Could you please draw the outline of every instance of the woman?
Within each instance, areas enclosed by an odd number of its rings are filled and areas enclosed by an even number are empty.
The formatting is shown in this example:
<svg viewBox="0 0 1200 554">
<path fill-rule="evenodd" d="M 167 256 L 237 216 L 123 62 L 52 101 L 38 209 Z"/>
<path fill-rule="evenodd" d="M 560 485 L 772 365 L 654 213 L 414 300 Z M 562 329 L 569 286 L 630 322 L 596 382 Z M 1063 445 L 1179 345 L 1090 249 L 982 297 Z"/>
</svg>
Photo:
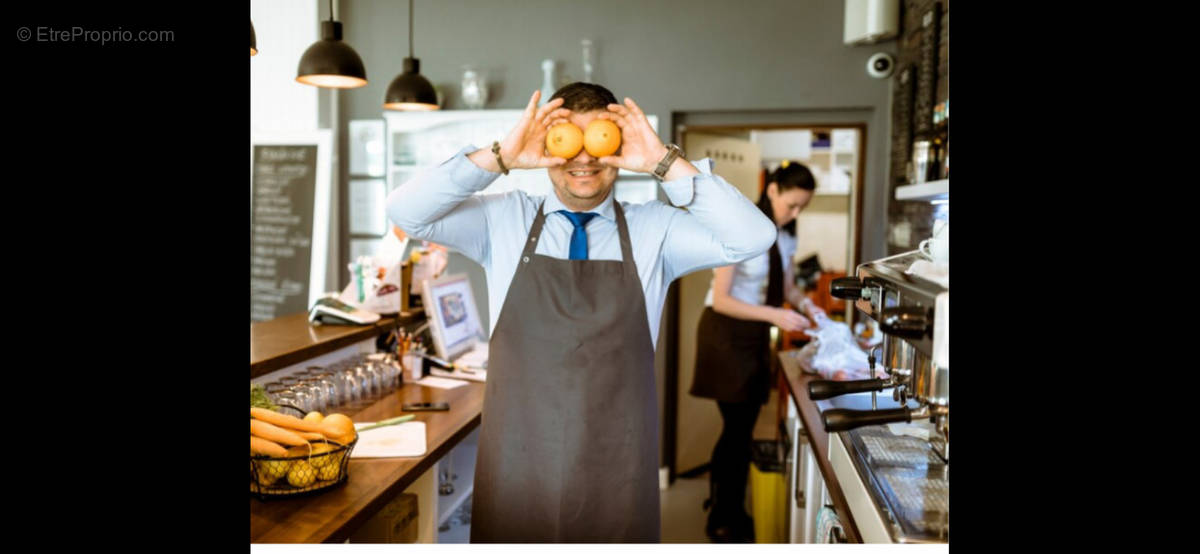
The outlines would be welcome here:
<svg viewBox="0 0 1200 554">
<path fill-rule="evenodd" d="M 787 332 L 810 327 L 812 323 L 802 314 L 782 307 L 785 297 L 794 306 L 800 306 L 813 318 L 818 310 L 793 283 L 791 261 L 796 248 L 795 219 L 811 199 L 816 184 L 811 173 L 803 164 L 790 163 L 773 172 L 757 205 L 781 229 L 773 247 L 761 255 L 738 264 L 717 268 L 699 324 L 695 373 L 690 395 L 717 400 L 724 427 L 712 455 L 710 467 L 710 498 L 704 503 L 705 509 L 712 505 L 706 528 L 707 535 L 715 542 L 754 542 L 753 522 L 744 510 L 745 492 L 751 454 L 752 431 L 761 406 L 765 402 L 769 388 L 769 331 L 772 324 Z"/>
</svg>

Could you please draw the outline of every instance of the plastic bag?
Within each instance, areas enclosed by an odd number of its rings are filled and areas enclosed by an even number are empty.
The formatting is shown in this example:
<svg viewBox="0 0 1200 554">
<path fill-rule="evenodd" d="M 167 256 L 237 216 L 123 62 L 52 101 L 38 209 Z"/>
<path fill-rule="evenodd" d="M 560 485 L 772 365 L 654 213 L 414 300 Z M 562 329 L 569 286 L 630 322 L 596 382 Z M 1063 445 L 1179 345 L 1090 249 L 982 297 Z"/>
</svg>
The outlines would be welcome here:
<svg viewBox="0 0 1200 554">
<path fill-rule="evenodd" d="M 814 320 L 817 328 L 804 331 L 813 339 L 804 349 L 810 348 L 815 342 L 815 352 L 807 366 L 828 380 L 858 380 L 871 378 L 867 354 L 859 347 L 848 325 L 830 319 L 819 313 Z M 876 377 L 885 378 L 886 374 L 877 363 L 876 368 Z"/>
</svg>

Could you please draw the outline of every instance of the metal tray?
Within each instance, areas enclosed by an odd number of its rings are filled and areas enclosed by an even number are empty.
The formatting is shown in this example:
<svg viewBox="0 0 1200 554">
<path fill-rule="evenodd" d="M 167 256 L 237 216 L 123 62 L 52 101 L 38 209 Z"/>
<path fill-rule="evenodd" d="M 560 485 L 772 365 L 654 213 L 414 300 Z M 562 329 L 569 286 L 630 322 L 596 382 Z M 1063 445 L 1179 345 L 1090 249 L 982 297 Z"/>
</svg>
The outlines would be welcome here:
<svg viewBox="0 0 1200 554">
<path fill-rule="evenodd" d="M 928 441 L 904 435 L 895 435 L 885 426 L 870 426 L 849 431 L 842 434 L 856 466 L 885 521 L 889 522 L 891 535 L 896 542 L 949 542 L 949 466 L 935 451 L 942 436 L 935 436 Z"/>
</svg>

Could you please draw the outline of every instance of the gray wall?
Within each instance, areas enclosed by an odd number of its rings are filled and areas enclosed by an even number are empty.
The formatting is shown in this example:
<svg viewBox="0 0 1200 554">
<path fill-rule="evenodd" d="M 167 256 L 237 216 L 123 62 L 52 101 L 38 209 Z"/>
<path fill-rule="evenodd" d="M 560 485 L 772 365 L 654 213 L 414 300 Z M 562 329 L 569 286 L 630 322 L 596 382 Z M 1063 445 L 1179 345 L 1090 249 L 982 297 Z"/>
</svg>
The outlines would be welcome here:
<svg viewBox="0 0 1200 554">
<path fill-rule="evenodd" d="M 582 76 L 580 38 L 591 38 L 596 46 L 594 80 L 610 88 L 619 97 L 630 96 L 649 113 L 660 117 L 660 134 L 668 141 L 678 112 L 802 112 L 819 121 L 823 111 L 844 114 L 847 109 L 868 114 L 868 158 L 865 180 L 863 259 L 872 259 L 884 256 L 889 81 L 869 78 L 864 68 L 869 55 L 881 51 L 895 52 L 895 42 L 853 47 L 842 45 L 844 2 L 825 0 L 611 0 L 606 2 L 554 0 L 414 0 L 414 50 L 423 74 L 445 93 L 447 109 L 462 108 L 459 93 L 462 65 L 471 63 L 486 70 L 491 92 L 488 109 L 520 109 L 542 82 L 541 59 L 557 59 L 560 75 Z M 399 74 L 408 51 L 408 15 L 407 2 L 378 0 L 339 0 L 339 17 L 344 23 L 345 39 L 364 58 L 369 85 L 340 93 L 342 130 L 349 120 L 381 117 L 383 96 L 390 81 Z"/>
<path fill-rule="evenodd" d="M 887 142 L 890 81 L 869 78 L 865 70 L 866 60 L 877 51 L 895 52 L 895 42 L 853 47 L 843 45 L 844 2 L 833 0 L 610 0 L 605 2 L 557 0 L 414 0 L 414 50 L 423 74 L 445 93 L 447 109 L 463 108 L 458 97 L 463 64 L 472 64 L 485 70 L 491 94 L 488 109 L 520 109 L 542 82 L 541 60 L 557 59 L 559 76 L 582 77 L 580 39 L 593 39 L 596 66 L 593 80 L 608 87 L 617 97 L 631 96 L 648 114 L 658 114 L 662 139 L 670 141 L 675 124 L 808 123 L 866 122 L 868 135 L 863 218 L 863 260 L 885 255 Z M 339 93 L 338 118 L 344 131 L 349 120 L 381 117 L 383 97 L 390 81 L 402 71 L 402 59 L 408 55 L 408 3 L 379 0 L 340 0 L 338 11 L 347 42 L 364 58 L 369 85 Z M 472 275 L 474 281 L 482 284 L 482 275 Z M 660 396 L 662 364 L 659 354 Z"/>
</svg>

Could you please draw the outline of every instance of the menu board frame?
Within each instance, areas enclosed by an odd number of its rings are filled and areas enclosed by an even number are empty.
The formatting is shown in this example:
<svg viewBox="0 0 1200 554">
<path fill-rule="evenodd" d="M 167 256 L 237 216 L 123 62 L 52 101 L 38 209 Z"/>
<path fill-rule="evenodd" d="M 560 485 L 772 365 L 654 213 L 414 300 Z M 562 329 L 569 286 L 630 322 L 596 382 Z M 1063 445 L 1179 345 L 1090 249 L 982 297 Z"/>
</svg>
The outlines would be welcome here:
<svg viewBox="0 0 1200 554">
<path fill-rule="evenodd" d="M 267 145 L 298 146 L 316 146 L 315 186 L 313 202 L 311 248 L 307 305 L 311 307 L 315 302 L 326 294 L 327 278 L 327 269 L 329 258 L 332 194 L 332 168 L 333 142 L 332 129 L 261 133 L 252 133 L 250 144 L 250 216 L 253 223 L 253 211 L 254 189 L 253 184 L 255 147 Z"/>
</svg>

